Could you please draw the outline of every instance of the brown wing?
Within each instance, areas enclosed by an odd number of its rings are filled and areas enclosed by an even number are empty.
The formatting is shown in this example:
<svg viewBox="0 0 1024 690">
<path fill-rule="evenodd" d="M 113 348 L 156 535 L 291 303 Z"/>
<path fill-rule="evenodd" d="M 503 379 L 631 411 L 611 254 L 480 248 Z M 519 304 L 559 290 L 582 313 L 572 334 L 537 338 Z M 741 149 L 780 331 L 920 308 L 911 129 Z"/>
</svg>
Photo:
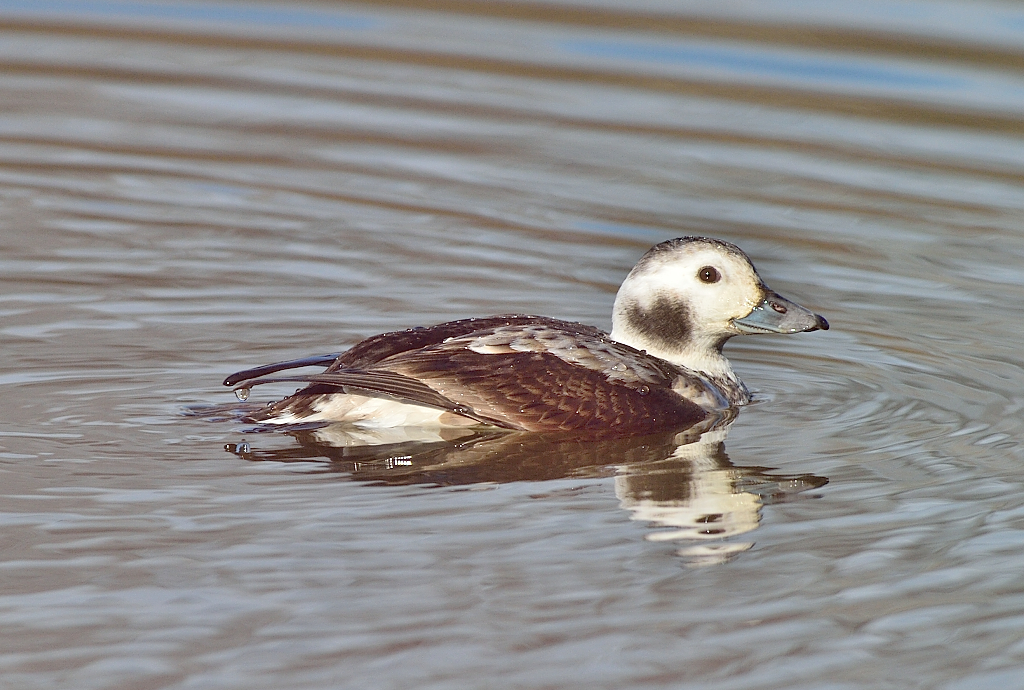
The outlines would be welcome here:
<svg viewBox="0 0 1024 690">
<path fill-rule="evenodd" d="M 704 409 L 671 390 L 682 380 L 703 387 L 699 379 L 669 363 L 611 340 L 608 335 L 593 327 L 541 317 L 514 315 L 451 322 L 432 327 L 385 334 L 363 341 L 337 359 L 323 374 L 272 379 L 246 380 L 246 386 L 273 381 L 302 381 L 312 384 L 260 414 L 261 419 L 286 410 L 300 413 L 324 394 L 343 393 L 348 389 L 442 409 L 506 428 L 534 431 L 621 429 L 623 433 L 635 434 L 694 425 L 708 416 Z M 272 365 L 251 371 L 279 371 Z M 229 381 L 240 381 L 236 374 Z"/>
<path fill-rule="evenodd" d="M 566 363 L 599 372 L 611 380 L 635 387 L 646 385 L 670 386 L 679 375 L 693 373 L 614 340 L 609 335 L 595 328 L 576 323 L 533 317 L 523 317 L 530 320 L 509 325 L 499 324 L 489 329 L 480 329 L 460 336 L 447 338 L 442 342 L 419 350 L 404 352 L 380 361 L 375 366 L 389 369 L 396 362 L 418 357 L 443 358 L 445 353 L 467 350 L 486 355 L 498 355 L 528 352 L 552 355 Z"/>
<path fill-rule="evenodd" d="M 468 407 L 478 416 L 497 421 L 501 426 L 532 431 L 580 430 L 601 431 L 616 429 L 632 434 L 691 426 L 708 416 L 700 406 L 672 392 L 670 380 L 658 386 L 637 381 L 626 382 L 610 379 L 604 372 L 568 362 L 550 352 L 519 352 L 499 354 L 484 354 L 470 350 L 444 347 L 417 351 L 380 363 L 391 371 L 420 381 L 452 401 Z"/>
<path fill-rule="evenodd" d="M 341 369 L 364 369 L 398 354 L 441 344 L 447 340 L 479 332 L 485 332 L 504 327 L 520 327 L 532 324 L 542 324 L 572 332 L 597 337 L 604 335 L 599 329 L 582 324 L 562 321 L 545 317 L 515 314 L 458 320 L 427 327 L 420 327 L 373 336 L 362 341 L 343 353 L 328 370 Z"/>
</svg>

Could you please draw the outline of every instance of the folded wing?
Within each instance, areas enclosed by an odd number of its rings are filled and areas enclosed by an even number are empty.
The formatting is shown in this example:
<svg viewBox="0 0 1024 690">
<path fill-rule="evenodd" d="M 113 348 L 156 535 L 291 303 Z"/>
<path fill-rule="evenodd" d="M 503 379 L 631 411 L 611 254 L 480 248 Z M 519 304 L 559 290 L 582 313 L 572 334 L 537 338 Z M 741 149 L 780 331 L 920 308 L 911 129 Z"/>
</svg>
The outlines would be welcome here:
<svg viewBox="0 0 1024 690">
<path fill-rule="evenodd" d="M 311 358 L 255 368 L 228 377 L 225 384 L 246 387 L 274 381 L 306 382 L 310 385 L 252 417 L 254 422 L 269 420 L 278 414 L 300 419 L 303 412 L 316 409 L 326 396 L 341 394 L 369 395 L 442 410 L 476 421 L 505 428 L 534 431 L 582 430 L 595 431 L 627 430 L 631 434 L 690 426 L 706 418 L 705 409 L 672 391 L 681 379 L 690 382 L 691 373 L 614 341 L 596 328 L 552 319 L 514 315 L 453 322 L 432 327 L 374 336 L 341 355 L 321 374 L 274 377 L 268 376 L 291 367 L 323 363 L 323 359 Z"/>
</svg>

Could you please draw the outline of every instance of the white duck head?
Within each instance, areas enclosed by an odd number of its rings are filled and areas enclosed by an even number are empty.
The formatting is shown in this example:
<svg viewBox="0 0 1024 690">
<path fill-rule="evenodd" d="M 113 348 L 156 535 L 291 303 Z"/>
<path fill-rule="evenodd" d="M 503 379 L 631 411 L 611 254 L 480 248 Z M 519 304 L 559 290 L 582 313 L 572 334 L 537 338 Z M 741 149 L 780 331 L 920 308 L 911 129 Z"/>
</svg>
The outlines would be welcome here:
<svg viewBox="0 0 1024 690">
<path fill-rule="evenodd" d="M 830 328 L 824 318 L 782 297 L 766 286 L 743 251 L 731 243 L 705 237 L 682 237 L 657 244 L 644 255 L 622 283 L 614 302 L 612 338 L 655 356 L 736 386 L 746 393 L 721 350 L 726 341 L 735 335 L 765 333 L 793 333 Z"/>
</svg>

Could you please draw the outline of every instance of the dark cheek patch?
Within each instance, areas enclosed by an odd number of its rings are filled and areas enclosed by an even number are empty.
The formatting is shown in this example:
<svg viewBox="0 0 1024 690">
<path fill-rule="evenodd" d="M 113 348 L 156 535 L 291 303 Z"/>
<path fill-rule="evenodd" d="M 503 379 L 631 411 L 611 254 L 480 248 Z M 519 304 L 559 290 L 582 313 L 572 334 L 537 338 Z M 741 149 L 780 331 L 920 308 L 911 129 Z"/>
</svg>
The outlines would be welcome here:
<svg viewBox="0 0 1024 690">
<path fill-rule="evenodd" d="M 683 345 L 689 341 L 692 333 L 691 316 L 686 304 L 658 295 L 647 309 L 634 302 L 626 307 L 626 316 L 631 326 L 653 342 L 661 345 L 666 349 L 681 349 Z"/>
</svg>

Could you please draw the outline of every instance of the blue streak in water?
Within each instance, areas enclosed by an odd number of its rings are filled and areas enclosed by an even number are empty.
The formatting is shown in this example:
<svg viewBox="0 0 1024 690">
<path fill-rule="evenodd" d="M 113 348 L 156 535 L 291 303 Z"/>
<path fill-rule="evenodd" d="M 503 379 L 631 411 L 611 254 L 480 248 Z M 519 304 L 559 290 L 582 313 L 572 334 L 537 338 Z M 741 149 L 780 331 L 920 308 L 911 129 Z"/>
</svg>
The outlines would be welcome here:
<svg viewBox="0 0 1024 690">
<path fill-rule="evenodd" d="M 214 5 L 181 3 L 167 4 L 155 4 L 130 2 L 57 0 L 0 0 L 0 15 L 58 15 L 62 17 L 91 17 L 109 19 L 161 19 L 203 21 L 215 23 L 236 23 L 280 27 L 322 28 L 352 30 L 364 30 L 379 26 L 380 22 L 372 18 L 358 15 L 316 11 L 304 9 L 285 9 L 264 6 L 237 4 L 218 4 Z"/>
<path fill-rule="evenodd" d="M 964 86 L 963 80 L 951 77 L 932 76 L 900 69 L 843 63 L 832 59 L 790 57 L 767 54 L 755 54 L 710 47 L 658 46 L 636 43 L 590 40 L 561 41 L 560 46 L 567 51 L 592 57 L 615 58 L 717 68 L 750 75 L 758 74 L 875 85 L 955 88 Z"/>
</svg>

